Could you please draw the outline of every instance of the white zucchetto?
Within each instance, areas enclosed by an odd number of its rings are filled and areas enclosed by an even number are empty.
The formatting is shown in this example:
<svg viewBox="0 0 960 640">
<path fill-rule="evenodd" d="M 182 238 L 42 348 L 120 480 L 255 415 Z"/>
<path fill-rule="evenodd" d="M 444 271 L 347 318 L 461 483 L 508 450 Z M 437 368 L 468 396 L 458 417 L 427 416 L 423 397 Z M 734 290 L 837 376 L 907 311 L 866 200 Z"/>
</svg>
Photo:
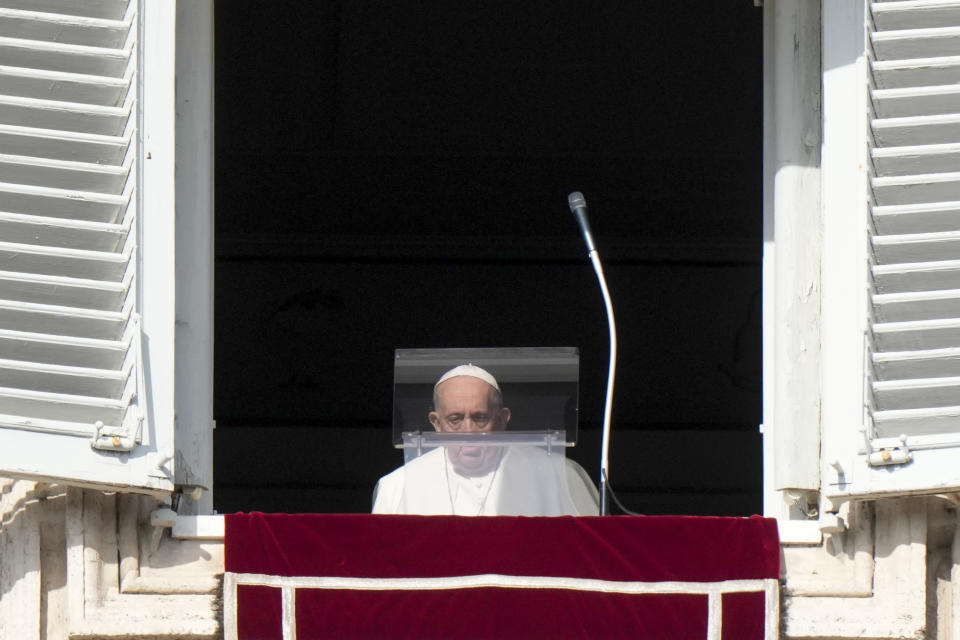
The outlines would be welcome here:
<svg viewBox="0 0 960 640">
<path fill-rule="evenodd" d="M 498 391 L 500 390 L 497 380 L 486 370 L 478 366 L 468 363 L 453 368 L 442 375 L 435 384 L 435 388 L 450 378 L 461 376 L 467 376 L 477 378 L 487 383 Z"/>
</svg>

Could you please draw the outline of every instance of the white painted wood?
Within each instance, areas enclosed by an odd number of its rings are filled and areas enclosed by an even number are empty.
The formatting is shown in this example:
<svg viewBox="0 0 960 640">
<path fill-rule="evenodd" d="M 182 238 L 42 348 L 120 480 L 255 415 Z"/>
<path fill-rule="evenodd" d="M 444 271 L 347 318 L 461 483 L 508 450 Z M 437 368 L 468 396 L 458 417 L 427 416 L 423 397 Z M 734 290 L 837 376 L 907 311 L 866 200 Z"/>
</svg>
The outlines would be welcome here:
<svg viewBox="0 0 960 640">
<path fill-rule="evenodd" d="M 875 142 L 882 147 L 891 147 L 911 145 L 924 145 L 929 144 L 933 145 L 948 141 L 960 140 L 960 113 L 951 113 L 891 118 L 879 118 L 872 121 L 871 125 L 874 136 Z"/>
<path fill-rule="evenodd" d="M 820 289 L 820 120 L 818 92 L 820 84 L 819 7 L 817 3 L 774 2 L 764 6 L 765 24 L 765 118 L 772 133 L 765 138 L 764 316 L 766 326 L 774 331 L 765 333 L 765 386 L 772 380 L 772 389 L 765 393 L 764 437 L 766 450 L 765 465 L 773 489 L 819 489 L 819 398 L 820 346 L 819 333 L 821 302 Z M 787 506 L 782 500 L 768 501 L 767 514 L 780 516 Z"/>
<path fill-rule="evenodd" d="M 960 339 L 960 318 L 935 318 L 900 322 L 888 322 L 876 323 L 872 325 L 877 350 L 884 351 L 918 350 L 922 348 L 933 349 L 950 348 L 956 345 Z"/>
<path fill-rule="evenodd" d="M 950 348 L 913 351 L 875 351 L 872 355 L 874 366 L 884 377 L 893 378 L 934 377 L 946 376 L 960 373 L 960 348 L 952 347 Z"/>
<path fill-rule="evenodd" d="M 960 466 L 944 465 L 960 441 L 960 368 L 956 356 L 960 347 L 960 130 L 960 86 L 953 81 L 960 52 L 960 4 L 950 1 L 930 1 L 872 3 L 865 19 L 831 7 L 838 24 L 825 23 L 824 56 L 825 169 L 830 158 L 844 159 L 830 175 L 846 182 L 828 196 L 826 220 L 824 273 L 830 274 L 823 288 L 849 297 L 825 300 L 824 336 L 832 344 L 825 365 L 828 379 L 845 378 L 824 386 L 824 483 L 829 497 L 888 495 L 960 488 Z M 851 50 L 851 36 L 865 34 L 868 42 L 859 52 Z M 831 64 L 827 60 L 834 52 L 847 51 L 848 65 Z M 845 247 L 866 269 L 838 254 Z M 841 70 L 846 87 L 832 80 Z M 856 158 L 862 148 L 869 148 L 869 158 Z M 866 319 L 849 300 L 870 312 Z M 870 90 L 866 101 L 855 93 Z M 881 464 L 901 459 L 910 464 Z"/>
<path fill-rule="evenodd" d="M 129 137 L 119 136 L 107 136 L 91 133 L 4 124 L 0 123 L 0 141 L 4 150 L 17 155 L 31 154 L 43 157 L 54 157 L 66 160 L 106 164 L 118 164 L 122 162 L 130 142 Z"/>
<path fill-rule="evenodd" d="M 868 253 L 867 196 L 867 146 L 868 96 L 864 6 L 860 2 L 823 3 L 823 133 L 822 154 L 823 176 L 823 257 L 822 342 L 823 382 L 821 390 L 821 424 L 822 434 L 821 465 L 823 495 L 834 496 L 840 491 L 837 466 L 844 471 L 844 480 L 864 440 L 858 429 L 863 423 L 863 402 L 865 383 L 865 332 L 867 328 L 868 289 L 866 277 Z"/>
<path fill-rule="evenodd" d="M 878 292 L 895 292 L 945 290 L 954 288 L 960 276 L 960 260 L 944 260 L 940 261 L 909 263 L 900 263 L 888 265 L 875 265 L 871 267 L 871 273 L 874 279 L 874 284 Z"/>
<path fill-rule="evenodd" d="M 907 60 L 871 61 L 875 86 L 882 89 L 918 86 L 936 86 L 954 84 L 960 81 L 960 56 L 942 56 Z"/>
<path fill-rule="evenodd" d="M 875 311 L 875 318 L 883 322 L 888 321 L 906 321 L 925 318 L 946 318 L 960 316 L 960 288 L 950 290 L 917 291 L 883 294 L 874 294 L 873 299 Z"/>
<path fill-rule="evenodd" d="M 103 135 L 119 136 L 123 134 L 128 120 L 131 114 L 129 103 L 119 106 L 107 106 L 58 100 L 39 99 L 12 95 L 0 95 L 0 118 L 6 125 L 33 126 L 44 129 L 59 129 Z"/>
<path fill-rule="evenodd" d="M 763 137 L 763 245 L 762 268 L 762 323 L 765 329 L 762 333 L 762 364 L 764 373 L 762 383 L 762 423 L 759 427 L 762 437 L 763 477 L 763 515 L 780 518 L 786 514 L 786 506 L 779 491 L 774 490 L 776 450 L 773 427 L 775 418 L 776 396 L 775 374 L 776 346 L 774 331 L 767 329 L 776 325 L 775 294 L 776 273 L 775 268 L 776 245 L 774 231 L 775 214 L 773 193 L 771 187 L 775 173 L 775 163 L 769 160 L 774 154 L 774 139 L 765 133 Z M 775 118 L 772 85 L 776 78 L 772 64 L 767 64 L 774 54 L 773 34 L 775 25 L 772 6 L 764 6 L 763 11 L 763 127 L 765 132 L 773 131 Z"/>
<path fill-rule="evenodd" d="M 871 208 L 875 230 L 882 234 L 920 233 L 960 228 L 960 201 L 948 201 L 946 202 L 918 203 L 899 205 L 875 206 Z"/>
<path fill-rule="evenodd" d="M 0 195 L 2 195 L 4 209 L 11 212 L 32 215 L 37 214 L 47 217 L 61 217 L 110 223 L 120 219 L 130 202 L 130 194 L 103 194 L 42 186 L 43 187 L 5 183 L 0 183 Z"/>
<path fill-rule="evenodd" d="M 0 55 L 6 66 L 47 69 L 51 71 L 110 77 L 120 77 L 126 73 L 132 50 L 130 49 L 71 44 L 49 40 L 39 40 L 0 36 Z"/>
<path fill-rule="evenodd" d="M 106 193 L 122 192 L 130 169 L 129 165 L 108 165 L 29 156 L 10 155 L 0 153 L 0 181 L 41 186 L 45 184 L 56 184 L 61 188 Z"/>
<path fill-rule="evenodd" d="M 214 175 L 213 136 L 214 9 L 212 0 L 196 0 L 177 4 L 177 26 L 176 215 L 177 221 L 176 304 L 177 420 L 176 424 L 177 460 L 176 480 L 179 485 L 205 488 L 199 499 L 190 501 L 193 513 L 213 514 L 213 256 Z"/>
<path fill-rule="evenodd" d="M 122 20 L 129 10 L 128 0 L 85 0 L 81 2 L 76 0 L 5 0 L 5 6 L 14 9 L 22 9 L 39 12 L 48 12 L 80 17 L 113 20 Z"/>
<path fill-rule="evenodd" d="M 874 51 L 879 59 L 911 59 L 935 56 L 947 56 L 960 55 L 960 26 L 935 26 L 924 28 L 912 29 L 875 31 L 871 33 L 871 41 Z M 878 29 L 884 29 L 883 25 L 878 23 Z"/>
<path fill-rule="evenodd" d="M 17 37 L 30 40 L 53 41 L 76 45 L 83 45 L 116 48 L 122 47 L 127 38 L 132 18 L 132 13 L 119 20 L 105 19 L 11 8 L 0 7 L 0 36 Z"/>
<path fill-rule="evenodd" d="M 128 346 L 124 340 L 102 340 L 79 337 L 64 336 L 22 331 L 0 330 L 0 344 L 6 353 L 17 359 L 24 359 L 28 357 L 35 362 L 56 362 L 71 366 L 88 366 L 96 368 L 118 367 L 126 357 Z"/>
<path fill-rule="evenodd" d="M 960 2 L 949 0 L 902 0 L 904 1 L 876 2 L 871 4 L 871 9 L 874 20 L 878 28 L 885 30 L 891 30 L 914 29 L 928 27 L 940 27 L 944 25 L 960 25 Z"/>
<path fill-rule="evenodd" d="M 129 230 L 129 223 L 105 223 L 0 212 L 0 237 L 15 244 L 37 244 L 43 246 L 57 246 L 90 251 L 115 252 L 122 248 Z"/>
<path fill-rule="evenodd" d="M 127 0 L 36 0 L 30 3 L 6 2 L 0 10 L 0 224 L 0 440 L 0 471 L 22 477 L 59 479 L 87 486 L 159 492 L 173 489 L 174 215 L 174 101 L 174 13 L 170 3 Z"/>
<path fill-rule="evenodd" d="M 923 173 L 948 172 L 960 168 L 960 143 L 914 145 L 874 148 L 871 155 L 875 169 L 887 175 L 907 175 Z"/>
<path fill-rule="evenodd" d="M 5 410 L 16 416 L 28 416 L 32 419 L 61 420 L 72 420 L 90 425 L 90 433 L 94 432 L 94 424 L 99 421 L 108 426 L 120 427 L 127 407 L 126 399 L 97 397 L 66 394 L 20 388 L 0 387 L 0 399 Z"/>
<path fill-rule="evenodd" d="M 922 233 L 877 235 L 872 238 L 875 259 L 882 264 L 892 264 L 915 263 L 925 261 L 941 261 L 954 259 L 960 252 L 960 231 L 938 231 Z"/>
<path fill-rule="evenodd" d="M 56 247 L 48 247 L 29 244 L 19 244 L 0 241 L 0 262 L 10 271 L 24 272 L 45 275 L 69 274 L 83 279 L 106 280 L 115 281 L 123 277 L 131 257 L 131 252 L 98 252 Z"/>
<path fill-rule="evenodd" d="M 871 95 L 876 115 L 882 118 L 904 117 L 947 114 L 953 114 L 957 112 L 960 88 L 955 85 L 947 85 L 931 86 L 930 85 L 901 88 L 881 89 L 872 90 Z"/>
<path fill-rule="evenodd" d="M 130 370 L 99 369 L 13 360 L 0 359 L 0 386 L 52 391 L 57 393 L 101 397 L 112 397 L 120 394 Z"/>
<path fill-rule="evenodd" d="M 37 314 L 46 313 L 50 315 L 68 315 L 61 307 L 81 309 L 94 309 L 108 314 L 113 310 L 121 310 L 129 288 L 129 282 L 113 282 L 65 276 L 38 274 L 10 271 L 0 271 L 0 296 L 4 301 L 2 305 L 12 311 L 18 309 L 25 313 L 32 312 Z M 57 325 L 61 332 L 71 335 L 68 323 L 62 323 Z M 18 326 L 20 325 L 5 325 L 15 329 L 37 328 L 36 325 Z M 90 316 L 83 311 L 78 311 L 77 316 Z M 90 337 L 102 337 L 98 335 Z"/>
<path fill-rule="evenodd" d="M 165 460 L 158 470 L 168 485 L 174 481 L 175 467 L 175 333 L 176 311 L 175 281 L 176 214 L 175 199 L 176 130 L 175 121 L 175 54 L 176 26 L 175 3 L 152 2 L 144 5 L 143 28 L 141 32 L 143 57 L 142 134 L 142 172 L 138 206 L 142 214 L 142 223 L 138 232 L 141 266 L 137 287 L 138 303 L 142 311 L 144 339 L 150 346 L 150 402 L 146 408 L 146 419 L 155 448 L 157 461 Z"/>
<path fill-rule="evenodd" d="M 925 435 L 938 434 L 955 434 L 960 426 L 960 406 L 946 404 L 957 401 L 955 386 L 949 394 L 950 390 L 936 389 L 943 393 L 930 393 L 919 398 L 928 400 L 927 405 L 923 407 L 906 409 L 874 410 L 873 415 L 876 438 L 898 438 L 903 434 L 921 433 Z M 939 491 L 952 483 L 941 481 L 935 486 Z M 952 437 L 950 446 L 957 447 L 957 440 Z M 896 405 L 901 406 L 908 403 L 901 402 Z M 911 445 L 908 437 L 907 446 Z M 911 396 L 916 398 L 918 393 Z M 894 404 L 891 400 L 887 404 Z M 957 481 L 953 478 L 953 485 Z"/>
<path fill-rule="evenodd" d="M 104 106 L 117 106 L 123 104 L 130 85 L 129 78 L 115 78 L 29 68 L 2 66 L 0 70 L 0 79 L 4 86 L 4 91 L 9 95 L 76 103 L 86 103 Z"/>
<path fill-rule="evenodd" d="M 960 390 L 960 377 L 943 377 L 939 378 L 929 377 L 928 378 L 887 380 L 874 382 L 873 387 L 878 409 L 883 409 L 887 407 L 910 408 L 948 407 L 955 404 Z"/>
</svg>

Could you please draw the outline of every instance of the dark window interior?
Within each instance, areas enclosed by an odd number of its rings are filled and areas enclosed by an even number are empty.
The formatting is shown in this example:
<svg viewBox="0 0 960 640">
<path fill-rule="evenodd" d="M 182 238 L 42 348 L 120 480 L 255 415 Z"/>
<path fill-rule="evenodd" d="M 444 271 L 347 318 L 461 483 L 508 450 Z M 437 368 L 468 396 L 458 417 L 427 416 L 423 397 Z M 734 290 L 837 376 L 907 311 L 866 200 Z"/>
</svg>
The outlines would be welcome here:
<svg viewBox="0 0 960 640">
<path fill-rule="evenodd" d="M 584 192 L 617 314 L 620 348 L 611 445 L 611 482 L 622 502 L 640 513 L 743 515 L 760 512 L 761 316 L 761 11 L 748 1 L 706 3 L 566 0 L 425 2 L 220 0 L 216 4 L 216 125 L 215 508 L 231 511 L 367 512 L 375 480 L 403 462 L 391 443 L 393 350 L 403 347 L 575 346 L 581 352 L 579 445 L 567 452 L 597 478 L 608 350 L 603 301 L 565 197 L 573 189 Z"/>
</svg>

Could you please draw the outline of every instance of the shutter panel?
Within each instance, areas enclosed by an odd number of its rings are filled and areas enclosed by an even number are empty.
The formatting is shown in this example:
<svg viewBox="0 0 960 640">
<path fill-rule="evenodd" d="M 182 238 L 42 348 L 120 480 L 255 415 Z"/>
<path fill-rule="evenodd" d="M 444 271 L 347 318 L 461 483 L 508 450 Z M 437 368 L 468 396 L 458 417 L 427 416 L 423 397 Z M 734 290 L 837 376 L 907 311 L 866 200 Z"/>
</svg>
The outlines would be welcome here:
<svg viewBox="0 0 960 640">
<path fill-rule="evenodd" d="M 867 344 L 866 426 L 861 454 L 867 471 L 854 476 L 853 493 L 889 493 L 943 490 L 960 486 L 960 471 L 954 460 L 960 443 L 960 4 L 953 2 L 911 2 L 873 2 L 868 17 L 870 189 L 870 318 Z"/>
<path fill-rule="evenodd" d="M 138 284 L 140 216 L 138 201 L 140 20 L 137 0 L 0 0 L 0 474 L 54 479 L 92 486 L 126 487 L 152 491 L 172 490 L 167 461 L 172 454 L 158 452 L 157 438 L 148 421 Z"/>
</svg>

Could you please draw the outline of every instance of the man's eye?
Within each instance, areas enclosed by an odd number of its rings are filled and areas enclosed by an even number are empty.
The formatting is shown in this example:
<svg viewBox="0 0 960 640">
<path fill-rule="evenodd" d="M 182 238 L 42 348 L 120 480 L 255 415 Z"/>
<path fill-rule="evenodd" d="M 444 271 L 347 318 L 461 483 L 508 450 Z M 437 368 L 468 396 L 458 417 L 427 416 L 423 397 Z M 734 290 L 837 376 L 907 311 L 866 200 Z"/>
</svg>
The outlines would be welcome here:
<svg viewBox="0 0 960 640">
<path fill-rule="evenodd" d="M 463 421 L 463 416 L 452 416 L 448 417 L 448 422 L 452 423 L 453 424 L 458 424 Z"/>
<path fill-rule="evenodd" d="M 474 422 L 480 424 L 484 424 L 489 421 L 489 416 L 486 414 L 473 414 L 471 417 Z"/>
</svg>

